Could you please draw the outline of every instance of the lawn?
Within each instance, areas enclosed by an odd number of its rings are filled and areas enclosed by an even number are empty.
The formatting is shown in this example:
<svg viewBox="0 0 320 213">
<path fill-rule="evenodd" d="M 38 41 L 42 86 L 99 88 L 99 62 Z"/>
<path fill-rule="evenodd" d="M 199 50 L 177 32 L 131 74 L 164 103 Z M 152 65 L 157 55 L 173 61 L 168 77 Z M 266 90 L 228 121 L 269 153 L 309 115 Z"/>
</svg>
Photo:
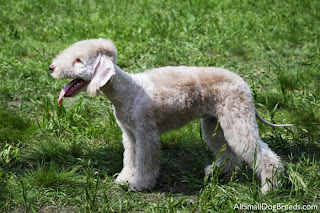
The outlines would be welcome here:
<svg viewBox="0 0 320 213">
<path fill-rule="evenodd" d="M 309 205 L 309 208 L 320 207 L 320 25 L 320 1 L 316 0 L 260 0 L 209 0 L 179 1 L 153 0 L 118 1 L 72 0 L 68 1 L 50 0 L 2 0 L 0 4 L 0 188 L 0 212 L 232 212 L 249 205 L 266 204 L 269 208 L 280 204 L 284 207 Z M 166 65 L 211 66 L 222 67 L 235 72 L 244 78 L 251 87 L 257 110 L 267 120 L 277 123 L 293 123 L 294 127 L 274 129 L 259 123 L 261 138 L 282 158 L 286 171 L 278 189 L 266 195 L 261 195 L 258 177 L 246 165 L 229 176 L 220 175 L 218 168 L 210 179 L 204 176 L 204 167 L 216 160 L 200 137 L 198 119 L 179 130 L 170 132 L 162 136 L 162 156 L 160 176 L 154 189 L 144 192 L 133 192 L 125 185 L 114 184 L 115 177 L 122 167 L 122 153 L 121 132 L 114 117 L 111 103 L 103 96 L 92 98 L 83 93 L 72 99 L 65 99 L 62 106 L 57 105 L 58 94 L 67 81 L 57 81 L 52 78 L 48 68 L 55 55 L 75 41 L 99 37 L 112 39 L 118 50 L 118 66 L 131 73 Z"/>
</svg>

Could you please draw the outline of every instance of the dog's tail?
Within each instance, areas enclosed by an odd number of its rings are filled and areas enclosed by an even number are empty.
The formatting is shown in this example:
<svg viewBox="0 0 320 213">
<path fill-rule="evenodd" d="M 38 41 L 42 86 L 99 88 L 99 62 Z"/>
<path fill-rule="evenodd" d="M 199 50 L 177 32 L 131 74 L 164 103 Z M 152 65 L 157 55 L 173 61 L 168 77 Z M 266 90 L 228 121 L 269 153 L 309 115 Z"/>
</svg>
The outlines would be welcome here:
<svg viewBox="0 0 320 213">
<path fill-rule="evenodd" d="M 288 127 L 293 125 L 291 124 L 273 124 L 265 120 L 258 114 L 257 110 L 255 110 L 256 114 L 256 118 L 262 122 L 263 124 L 273 127 Z"/>
</svg>

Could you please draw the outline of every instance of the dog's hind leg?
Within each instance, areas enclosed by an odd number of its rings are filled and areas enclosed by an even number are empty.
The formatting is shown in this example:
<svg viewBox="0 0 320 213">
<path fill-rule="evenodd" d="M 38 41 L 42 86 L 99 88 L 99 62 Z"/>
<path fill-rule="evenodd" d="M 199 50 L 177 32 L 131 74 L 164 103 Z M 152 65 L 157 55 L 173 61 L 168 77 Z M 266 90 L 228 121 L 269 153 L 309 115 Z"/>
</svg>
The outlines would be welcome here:
<svg viewBox="0 0 320 213">
<path fill-rule="evenodd" d="M 241 167 L 242 163 L 241 161 L 231 149 L 227 143 L 224 137 L 224 134 L 222 129 L 218 123 L 216 118 L 212 117 L 210 118 L 202 118 L 201 121 L 201 128 L 202 134 L 204 139 L 208 145 L 211 151 L 213 151 L 214 155 L 218 157 L 216 166 L 221 167 L 222 165 L 223 169 L 222 172 L 225 173 L 230 173 L 236 166 Z M 206 174 L 210 174 L 212 170 L 212 165 L 209 165 L 206 169 Z"/>
<path fill-rule="evenodd" d="M 256 121 L 254 107 L 242 106 L 241 103 L 231 110 L 226 107 L 222 107 L 220 113 L 218 114 L 220 126 L 223 130 L 226 141 L 234 153 L 248 163 L 254 171 L 258 173 L 261 179 L 262 193 L 265 193 L 277 185 L 277 177 L 282 170 L 283 167 L 279 158 L 259 137 L 259 130 Z"/>
</svg>

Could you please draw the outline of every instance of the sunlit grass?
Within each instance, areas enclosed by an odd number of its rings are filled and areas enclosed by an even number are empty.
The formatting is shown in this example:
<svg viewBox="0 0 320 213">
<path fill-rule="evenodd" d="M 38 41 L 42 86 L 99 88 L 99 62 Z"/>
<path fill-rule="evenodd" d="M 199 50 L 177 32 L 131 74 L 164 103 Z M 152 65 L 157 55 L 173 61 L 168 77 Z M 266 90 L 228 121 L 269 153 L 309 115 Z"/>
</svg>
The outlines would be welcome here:
<svg viewBox="0 0 320 213">
<path fill-rule="evenodd" d="M 5 1 L 1 4 L 0 37 L 0 212 L 7 212 L 159 212 L 233 212 L 236 204 L 244 203 L 253 204 L 265 202 L 271 205 L 279 203 L 288 204 L 317 204 L 319 209 L 320 179 L 319 167 L 320 103 L 319 99 L 320 89 L 320 47 L 319 43 L 320 27 L 320 3 L 316 0 L 289 1 L 208 1 L 158 1 L 148 0 L 126 1 L 83 1 L 73 0 L 64 2 L 56 0 L 50 1 L 20 0 L 16 1 Z M 227 177 L 216 172 L 206 182 L 203 170 L 215 158 L 201 140 L 199 132 L 199 122 L 195 121 L 180 130 L 170 132 L 162 136 L 162 156 L 160 176 L 155 188 L 146 192 L 131 192 L 126 185 L 121 186 L 114 183 L 115 176 L 122 168 L 122 155 L 121 132 L 115 120 L 110 102 L 103 96 L 92 98 L 83 93 L 71 99 L 65 99 L 62 106 L 57 105 L 58 93 L 67 82 L 53 80 L 48 70 L 48 66 L 55 55 L 75 41 L 98 37 L 111 38 L 118 48 L 118 66 L 129 72 L 135 73 L 155 67 L 171 65 L 208 66 L 224 67 L 241 75 L 250 85 L 257 108 L 262 117 L 276 123 L 294 123 L 292 128 L 273 129 L 259 124 L 261 138 L 283 159 L 286 170 L 280 188 L 264 197 L 260 192 L 259 181 L 247 166 Z"/>
</svg>

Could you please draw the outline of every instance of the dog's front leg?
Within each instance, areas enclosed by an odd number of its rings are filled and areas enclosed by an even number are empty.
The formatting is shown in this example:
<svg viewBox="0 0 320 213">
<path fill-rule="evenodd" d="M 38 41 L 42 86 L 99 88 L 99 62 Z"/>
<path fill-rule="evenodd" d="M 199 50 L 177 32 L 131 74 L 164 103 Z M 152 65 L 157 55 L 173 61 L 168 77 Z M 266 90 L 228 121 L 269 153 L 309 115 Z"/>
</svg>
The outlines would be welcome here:
<svg viewBox="0 0 320 213">
<path fill-rule="evenodd" d="M 129 181 L 129 182 L 133 179 L 135 170 L 135 153 L 136 155 L 135 146 L 135 140 L 136 140 L 134 136 L 131 132 L 121 125 L 120 126 L 122 130 L 122 137 L 124 149 L 123 158 L 123 168 L 122 170 L 119 174 L 116 180 L 116 182 L 124 182 Z"/>
<path fill-rule="evenodd" d="M 136 136 L 136 151 L 135 170 L 135 174 L 133 179 L 130 183 L 130 188 L 134 190 L 140 190 L 138 191 L 149 189 L 155 186 L 157 177 L 159 173 L 160 153 L 160 135 L 156 129 L 148 125 L 147 130 L 144 125 L 144 127 L 137 131 Z"/>
</svg>

